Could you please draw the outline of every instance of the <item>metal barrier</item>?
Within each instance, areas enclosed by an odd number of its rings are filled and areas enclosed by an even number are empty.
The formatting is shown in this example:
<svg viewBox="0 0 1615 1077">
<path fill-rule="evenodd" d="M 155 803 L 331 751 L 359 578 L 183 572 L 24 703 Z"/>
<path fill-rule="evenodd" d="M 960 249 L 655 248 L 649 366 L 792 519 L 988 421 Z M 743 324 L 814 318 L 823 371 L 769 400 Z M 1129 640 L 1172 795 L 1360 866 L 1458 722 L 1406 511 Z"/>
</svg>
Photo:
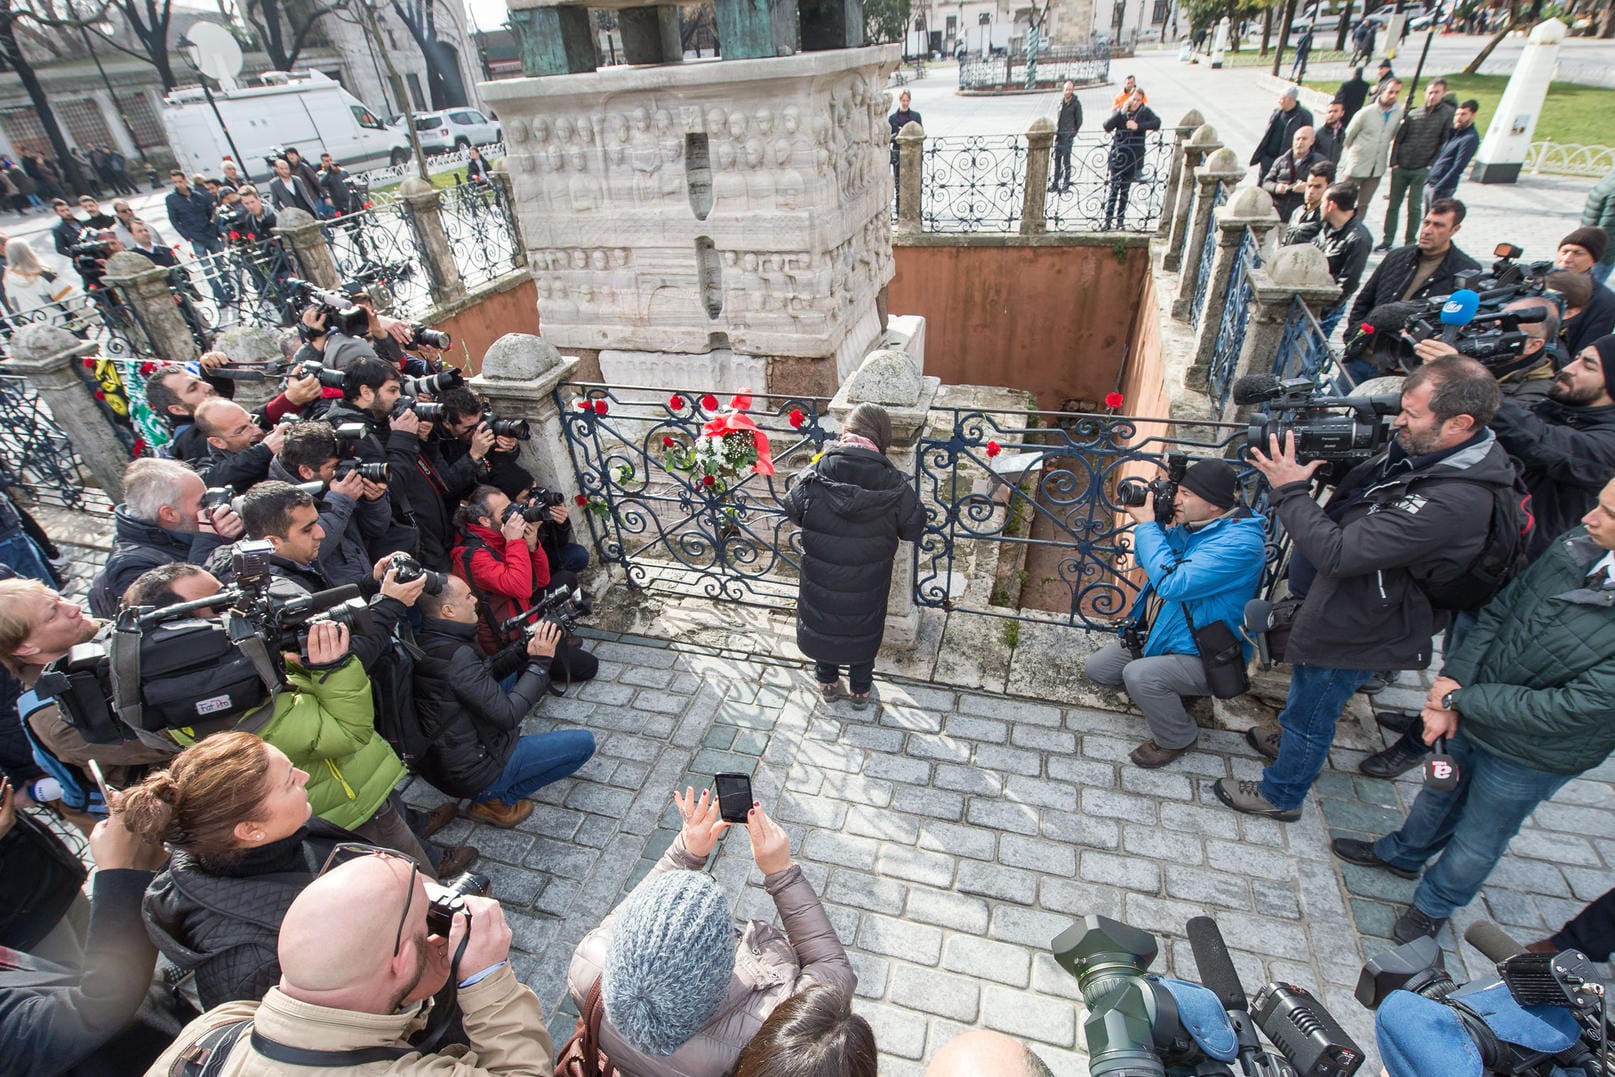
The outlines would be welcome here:
<svg viewBox="0 0 1615 1077">
<path fill-rule="evenodd" d="M 1292 300 L 1274 358 L 1273 373 L 1281 379 L 1309 378 L 1321 384 L 1342 375 L 1339 362 L 1317 320 L 1300 296 L 1295 296 Z"/>
<path fill-rule="evenodd" d="M 928 136 L 922 153 L 921 206 L 922 229 L 927 232 L 1012 232 L 1018 227 L 1023 207 L 1028 149 L 1025 135 Z"/>
<path fill-rule="evenodd" d="M 1217 242 L 1217 229 L 1214 213 L 1215 209 L 1226 202 L 1228 187 L 1220 181 L 1217 185 L 1212 207 L 1213 215 L 1208 218 L 1199 255 L 1199 269 L 1189 311 L 1189 321 L 1192 326 L 1198 327 L 1202 314 L 1211 277 Z"/>
<path fill-rule="evenodd" d="M 401 164 L 381 167 L 354 174 L 351 178 L 363 187 L 382 187 L 399 184 L 406 177 L 420 173 L 411 159 Z M 433 175 L 464 167 L 469 159 L 469 149 L 458 149 L 437 154 L 430 154 L 426 157 L 428 173 Z M 502 141 L 478 147 L 484 159 L 489 163 L 506 156 L 506 147 Z"/>
<path fill-rule="evenodd" d="M 431 307 L 433 291 L 428 259 L 423 256 L 421 242 L 408 206 L 401 200 L 372 203 L 362 211 L 332 219 L 322 227 L 343 280 L 362 282 L 381 311 L 400 318 L 416 318 Z"/>
<path fill-rule="evenodd" d="M 1251 312 L 1251 303 L 1254 293 L 1252 270 L 1263 265 L 1259 242 L 1249 227 L 1243 230 L 1237 257 L 1234 262 L 1207 376 L 1208 393 L 1219 415 L 1226 410 L 1235 370 L 1241 353 Z"/>
<path fill-rule="evenodd" d="M 443 190 L 440 202 L 440 217 L 464 286 L 468 289 L 484 284 L 518 268 L 514 214 L 503 185 L 493 182 L 462 182 Z"/>
<path fill-rule="evenodd" d="M 696 448 L 703 426 L 723 409 L 730 396 L 663 388 L 614 387 L 590 383 L 564 383 L 555 390 L 565 436 L 578 478 L 581 505 L 574 511 L 585 518 L 601 560 L 621 566 L 633 586 L 773 606 L 795 601 L 800 550 L 800 535 L 779 506 L 790 476 L 808 464 L 831 435 L 822 424 L 825 398 L 756 396 L 746 413 L 769 438 L 776 474 L 767 477 L 744 468 L 709 467 Z"/>
<path fill-rule="evenodd" d="M 965 60 L 960 64 L 959 85 L 962 90 L 1023 89 L 1039 87 L 1057 87 L 1067 80 L 1082 84 L 1108 82 L 1111 50 L 1105 43 L 1091 46 L 1046 49 L 1035 54 L 1035 86 L 1027 85 L 1028 58 L 1021 50 L 1008 50 L 1004 55 Z"/>
<path fill-rule="evenodd" d="M 285 282 L 300 275 L 280 240 L 271 239 L 263 241 L 231 240 L 223 251 L 183 261 L 171 273 L 184 318 L 202 350 L 210 350 L 217 331 L 236 325 L 278 328 L 293 325 L 302 304 Z"/>
<path fill-rule="evenodd" d="M 23 491 L 35 502 L 78 509 L 109 510 L 112 504 L 103 491 L 90 483 L 88 473 L 67 432 L 59 424 L 26 377 L 0 373 L 0 488 Z M 105 406 L 105 395 L 90 368 L 84 368 L 86 377 Z"/>
<path fill-rule="evenodd" d="M 1548 140 L 1531 142 L 1521 169 L 1534 175 L 1543 173 L 1595 177 L 1602 177 L 1615 167 L 1615 147 L 1604 145 L 1564 144 Z"/>
<path fill-rule="evenodd" d="M 918 444 L 916 482 L 928 515 L 924 533 L 916 545 L 915 600 L 920 605 L 1025 620 L 1047 620 L 1051 615 L 1074 627 L 1106 631 L 1128 613 L 1143 581 L 1132 560 L 1133 522 L 1117 501 L 1117 486 L 1125 478 L 1161 478 L 1169 457 L 1226 458 L 1245 441 L 1247 426 L 1229 423 L 1196 423 L 1204 439 L 1174 438 L 1171 420 L 1112 415 L 1002 410 L 932 409 L 929 435 Z M 1265 484 L 1258 472 L 1235 459 L 1243 501 L 1268 518 L 1267 583 L 1271 585 L 1285 549 L 1281 528 L 1267 505 Z M 981 601 L 982 580 L 992 581 L 990 601 Z"/>
<path fill-rule="evenodd" d="M 1115 166 L 1131 163 L 1113 159 L 1112 139 L 1107 135 L 1076 136 L 1071 153 L 1071 179 L 1058 191 L 1052 191 L 1044 207 L 1048 230 L 1063 232 L 1114 230 L 1151 233 L 1157 229 L 1171 172 L 1175 137 L 1169 132 L 1148 132 L 1142 160 L 1136 162 L 1136 173 L 1130 181 L 1125 210 L 1116 221 L 1106 222 Z M 1058 173 L 1058 140 L 1048 169 L 1052 184 Z M 1105 223 L 1115 226 L 1106 230 Z"/>
<path fill-rule="evenodd" d="M 151 349 L 144 327 L 132 307 L 123 303 L 115 293 L 103 291 L 94 296 L 83 294 L 56 304 L 10 312 L 0 312 L 0 342 L 8 341 L 13 333 L 25 325 L 39 323 L 54 324 L 96 345 L 100 354 L 126 357 L 150 353 Z"/>
</svg>

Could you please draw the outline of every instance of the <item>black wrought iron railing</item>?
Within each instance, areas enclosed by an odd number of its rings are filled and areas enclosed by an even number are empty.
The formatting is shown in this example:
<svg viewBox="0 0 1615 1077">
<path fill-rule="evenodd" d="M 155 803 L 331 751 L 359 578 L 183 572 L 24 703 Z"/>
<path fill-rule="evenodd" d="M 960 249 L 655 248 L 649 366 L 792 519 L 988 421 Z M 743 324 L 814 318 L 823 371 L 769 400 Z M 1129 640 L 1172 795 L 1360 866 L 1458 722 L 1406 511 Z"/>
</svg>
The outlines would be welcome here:
<svg viewBox="0 0 1615 1077">
<path fill-rule="evenodd" d="M 111 500 L 92 480 L 68 433 L 63 429 L 27 378 L 0 372 L 0 486 L 12 492 L 22 492 L 35 502 L 78 509 L 109 510 Z M 85 367 L 85 377 L 106 404 L 104 391 L 96 382 L 93 370 Z"/>
<path fill-rule="evenodd" d="M 1200 249 L 1195 255 L 1198 259 L 1199 265 L 1189 312 L 1189 321 L 1192 326 L 1198 327 L 1205 304 L 1211 277 L 1217 243 L 1217 230 L 1214 216 L 1208 218 Z M 1212 205 L 1213 211 L 1227 201 L 1228 186 L 1218 182 Z"/>
<path fill-rule="evenodd" d="M 422 256 L 422 243 L 407 205 L 401 200 L 376 201 L 363 210 L 327 221 L 322 228 L 343 279 L 362 283 L 381 311 L 399 318 L 418 318 L 431 306 L 433 289 L 428 260 Z"/>
<path fill-rule="evenodd" d="M 171 271 L 181 312 L 202 350 L 211 350 L 217 332 L 235 325 L 281 328 L 294 324 L 302 302 L 286 282 L 300 275 L 290 255 L 278 239 L 259 242 L 236 240 L 228 243 L 223 251 L 184 261 Z"/>
<path fill-rule="evenodd" d="M 962 90 L 1024 89 L 1040 87 L 1056 87 L 1068 80 L 1081 84 L 1108 81 L 1111 50 L 1107 43 L 1089 46 L 1051 48 L 1036 53 L 1035 69 L 1030 86 L 1028 79 L 1028 58 L 1023 50 L 1011 50 L 1002 55 L 964 60 L 960 65 L 959 84 Z"/>
<path fill-rule="evenodd" d="M 467 290 L 487 283 L 517 268 L 516 232 L 513 211 L 502 184 L 487 182 L 461 182 L 444 190 L 440 202 L 440 216 L 463 283 Z"/>
<path fill-rule="evenodd" d="M 585 518 L 601 560 L 621 566 L 633 586 L 772 606 L 795 599 L 800 551 L 798 532 L 779 507 L 790 477 L 808 464 L 831 435 L 824 425 L 824 398 L 755 396 L 743 413 L 768 438 L 774 474 L 759 474 L 732 443 L 724 450 L 702 435 L 709 423 L 732 410 L 733 394 L 663 388 L 617 387 L 588 383 L 564 383 L 555 390 L 566 440 L 577 473 L 580 503 L 572 512 Z"/>
<path fill-rule="evenodd" d="M 1049 169 L 1051 190 L 1045 205 L 1046 225 L 1052 232 L 1109 231 L 1153 232 L 1158 226 L 1172 167 L 1175 136 L 1170 132 L 1151 132 L 1146 135 L 1144 152 L 1135 159 L 1132 152 L 1114 147 L 1110 136 L 1100 133 L 1076 136 L 1071 147 L 1069 169 L 1063 165 L 1061 143 L 1056 139 Z"/>
<path fill-rule="evenodd" d="M 1208 372 L 1208 392 L 1220 415 L 1225 412 L 1249 321 L 1254 290 L 1252 271 L 1263 264 L 1260 244 L 1251 229 L 1245 228 L 1232 270 Z"/>
<path fill-rule="evenodd" d="M 1337 357 L 1309 306 L 1297 295 L 1292 301 L 1273 362 L 1273 373 L 1281 379 L 1310 378 L 1322 384 L 1344 376 Z"/>
<path fill-rule="evenodd" d="M 1023 206 L 1028 148 L 1025 135 L 928 136 L 922 149 L 922 229 L 927 232 L 1011 232 L 1018 228 Z"/>
</svg>

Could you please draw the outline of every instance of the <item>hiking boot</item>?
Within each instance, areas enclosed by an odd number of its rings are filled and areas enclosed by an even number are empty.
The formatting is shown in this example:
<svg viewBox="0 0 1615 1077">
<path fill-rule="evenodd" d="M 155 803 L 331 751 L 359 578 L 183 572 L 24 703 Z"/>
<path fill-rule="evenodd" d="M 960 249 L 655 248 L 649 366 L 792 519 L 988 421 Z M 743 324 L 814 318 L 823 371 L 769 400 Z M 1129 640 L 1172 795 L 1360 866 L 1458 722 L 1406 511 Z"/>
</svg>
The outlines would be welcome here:
<svg viewBox="0 0 1615 1077">
<path fill-rule="evenodd" d="M 1395 733 L 1404 733 L 1416 723 L 1421 721 L 1419 715 L 1394 712 L 1375 712 L 1374 717 L 1376 722 L 1380 727 Z"/>
<path fill-rule="evenodd" d="M 853 709 L 861 711 L 868 708 L 878 697 L 872 684 L 869 689 L 862 692 L 854 691 L 849 691 L 847 695 Z"/>
<path fill-rule="evenodd" d="M 821 694 L 821 700 L 825 703 L 831 703 L 846 697 L 848 693 L 839 678 L 833 682 L 820 682 L 819 687 Z"/>
<path fill-rule="evenodd" d="M 1227 806 L 1242 813 L 1274 819 L 1283 822 L 1297 821 L 1301 815 L 1301 808 L 1284 809 L 1274 806 L 1259 793 L 1259 782 L 1221 778 L 1214 783 L 1213 788 L 1218 799 Z"/>
<path fill-rule="evenodd" d="M 1392 939 L 1400 945 L 1421 937 L 1433 937 L 1447 924 L 1447 917 L 1433 918 L 1424 913 L 1415 906 L 1410 906 L 1407 912 L 1398 919 L 1393 928 Z"/>
<path fill-rule="evenodd" d="M 530 816 L 533 810 L 533 803 L 529 800 L 523 799 L 514 804 L 508 805 L 496 800 L 473 802 L 468 809 L 468 814 L 471 818 L 505 829 L 512 828 Z"/>
<path fill-rule="evenodd" d="M 443 829 L 458 818 L 459 801 L 450 801 L 440 805 L 427 816 L 422 837 L 430 837 Z"/>
<path fill-rule="evenodd" d="M 1379 778 L 1393 778 L 1420 765 L 1427 754 L 1422 743 L 1415 747 L 1408 744 L 1405 739 L 1400 738 L 1389 747 L 1364 759 L 1359 766 L 1359 772 L 1369 776 Z"/>
<path fill-rule="evenodd" d="M 1347 862 L 1362 866 L 1384 870 L 1405 879 L 1415 879 L 1419 876 L 1419 871 L 1398 867 L 1383 859 L 1376 853 L 1372 842 L 1347 838 L 1337 838 L 1332 841 L 1331 846 L 1334 855 Z"/>
<path fill-rule="evenodd" d="M 1130 758 L 1135 765 L 1147 769 L 1155 769 L 1165 766 L 1185 754 L 1193 747 L 1193 743 L 1180 748 L 1163 748 L 1150 738 L 1133 750 L 1130 754 Z"/>
<path fill-rule="evenodd" d="M 452 846 L 445 848 L 443 856 L 435 868 L 439 878 L 449 878 L 465 871 L 478 860 L 479 852 L 474 846 Z"/>
<path fill-rule="evenodd" d="M 1282 729 L 1257 726 L 1253 726 L 1246 731 L 1245 736 L 1248 743 L 1260 754 L 1270 760 L 1276 760 L 1279 756 L 1282 737 Z"/>
</svg>

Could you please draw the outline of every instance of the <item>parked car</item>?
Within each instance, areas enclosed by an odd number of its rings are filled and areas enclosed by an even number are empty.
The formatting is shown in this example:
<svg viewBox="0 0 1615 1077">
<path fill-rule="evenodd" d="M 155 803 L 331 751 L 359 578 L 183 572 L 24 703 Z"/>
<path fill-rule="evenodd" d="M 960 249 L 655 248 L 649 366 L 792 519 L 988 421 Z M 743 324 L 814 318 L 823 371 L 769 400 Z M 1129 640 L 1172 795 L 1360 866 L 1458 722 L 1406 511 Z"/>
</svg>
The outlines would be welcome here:
<svg viewBox="0 0 1615 1077">
<path fill-rule="evenodd" d="M 1292 34 L 1300 34 L 1310 25 L 1316 34 L 1335 31 L 1339 24 L 1339 16 L 1335 14 L 1326 14 L 1315 19 L 1298 19 L 1292 23 L 1291 30 Z"/>
<path fill-rule="evenodd" d="M 502 141 L 502 129 L 497 122 L 488 119 L 479 111 L 470 107 L 438 111 L 413 113 L 413 121 L 424 153 L 437 153 L 472 146 L 479 146 Z"/>
</svg>

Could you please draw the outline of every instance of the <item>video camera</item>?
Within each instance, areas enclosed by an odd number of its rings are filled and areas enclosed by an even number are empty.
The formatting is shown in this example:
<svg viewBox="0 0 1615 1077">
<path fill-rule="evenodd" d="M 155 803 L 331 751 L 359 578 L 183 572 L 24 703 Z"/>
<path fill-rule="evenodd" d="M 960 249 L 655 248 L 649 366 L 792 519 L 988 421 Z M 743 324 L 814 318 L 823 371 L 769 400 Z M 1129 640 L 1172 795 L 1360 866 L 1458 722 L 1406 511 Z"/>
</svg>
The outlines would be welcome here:
<svg viewBox="0 0 1615 1077">
<path fill-rule="evenodd" d="M 1163 528 L 1170 526 L 1176 512 L 1175 500 L 1179 484 L 1185 474 L 1188 462 L 1188 457 L 1180 452 L 1166 455 L 1167 477 L 1148 481 L 1138 478 L 1125 478 L 1117 485 L 1116 502 L 1121 507 L 1139 507 L 1144 505 L 1150 494 L 1154 495 L 1154 510 L 1156 521 Z"/>
<path fill-rule="evenodd" d="M 524 639 L 530 638 L 540 623 L 550 623 L 556 625 L 564 636 L 569 635 L 579 619 L 592 613 L 592 603 L 579 587 L 575 587 L 570 590 L 559 590 L 549 595 L 529 609 L 520 612 L 502 622 L 500 626 L 500 635 L 505 636 L 518 629 L 522 631 Z"/>
<path fill-rule="evenodd" d="M 1395 394 L 1361 397 L 1339 397 L 1323 395 L 1311 379 L 1281 380 L 1272 374 L 1254 374 L 1237 379 L 1231 391 L 1236 405 L 1266 404 L 1270 414 L 1252 417 L 1248 432 L 1248 446 L 1267 452 L 1271 436 L 1282 442 L 1286 434 L 1294 434 L 1297 461 L 1305 463 L 1316 460 L 1354 464 L 1374 457 L 1388 445 L 1391 435 L 1390 419 L 1400 411 L 1400 396 Z M 1350 409 L 1351 415 L 1336 414 L 1340 409 Z M 1294 413 L 1288 418 L 1270 413 Z"/>
<path fill-rule="evenodd" d="M 1530 953 L 1492 924 L 1480 921 L 1467 929 L 1464 938 L 1495 963 L 1499 977 L 1457 985 L 1447 970 L 1437 940 L 1424 936 L 1373 957 L 1363 966 L 1355 992 L 1358 1001 L 1376 1013 L 1376 1033 L 1384 1064 L 1393 1077 L 1412 1077 L 1444 1068 L 1438 1061 L 1477 1056 L 1485 1074 L 1605 1074 L 1609 1066 L 1596 1058 L 1607 1050 L 1602 988 L 1587 956 L 1570 948 L 1555 954 Z"/>
<path fill-rule="evenodd" d="M 110 257 L 112 250 L 112 241 L 97 239 L 77 242 L 68 247 L 68 254 L 76 261 L 88 261 L 92 262 Z"/>
<path fill-rule="evenodd" d="M 268 705 L 286 681 L 280 655 L 290 650 L 305 654 L 309 626 L 320 621 L 339 622 L 362 634 L 368 623 L 368 607 L 355 586 L 292 595 L 275 589 L 268 561 L 274 550 L 268 541 L 241 541 L 231 551 L 235 585 L 208 597 L 161 608 L 125 608 L 105 631 L 45 667 L 36 685 L 40 696 L 57 698 L 63 718 L 90 743 L 115 744 L 134 739 L 170 750 L 176 747 L 166 730 L 217 731 Z"/>
<path fill-rule="evenodd" d="M 322 289 L 310 282 L 299 278 L 287 277 L 283 288 L 293 296 L 321 310 L 326 316 L 325 328 L 313 328 L 299 318 L 298 327 L 300 336 L 308 342 L 334 332 L 357 338 L 363 338 L 369 331 L 369 312 L 353 303 L 343 294 Z"/>
<path fill-rule="evenodd" d="M 1216 924 L 1209 917 L 1195 917 L 1186 924 L 1189 942 L 1204 985 L 1146 973 L 1159 951 L 1153 935 L 1101 915 L 1089 915 L 1057 936 L 1050 945 L 1057 963 L 1076 978 L 1087 1008 L 1083 1029 L 1092 1077 L 1163 1077 L 1169 1071 L 1222 1075 L 1243 1074 L 1276 1077 L 1352 1077 L 1363 1063 L 1364 1054 L 1313 995 L 1289 983 L 1270 982 L 1249 1002 Z M 1265 1050 L 1257 1033 L 1258 1027 L 1279 1050 Z"/>
</svg>

